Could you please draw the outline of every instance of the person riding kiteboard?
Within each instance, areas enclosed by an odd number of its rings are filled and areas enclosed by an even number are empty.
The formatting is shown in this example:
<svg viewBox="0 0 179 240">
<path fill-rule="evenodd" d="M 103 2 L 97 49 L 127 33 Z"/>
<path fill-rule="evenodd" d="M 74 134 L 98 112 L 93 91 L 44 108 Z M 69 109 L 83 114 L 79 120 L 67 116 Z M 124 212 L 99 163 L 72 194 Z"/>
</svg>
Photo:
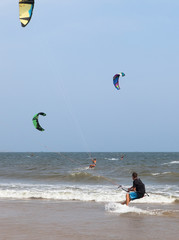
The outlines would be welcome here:
<svg viewBox="0 0 179 240">
<path fill-rule="evenodd" d="M 138 176 L 139 175 L 135 172 L 133 172 L 132 175 L 133 182 L 133 186 L 129 188 L 128 187 L 128 192 L 130 192 L 126 194 L 126 200 L 121 204 L 126 204 L 128 207 L 129 202 L 132 200 L 138 199 L 144 197 L 145 192 L 146 194 L 145 187 L 145 186 Z"/>
<path fill-rule="evenodd" d="M 96 164 L 96 158 L 92 159 L 92 164 L 89 165 L 89 168 L 95 168 Z"/>
</svg>

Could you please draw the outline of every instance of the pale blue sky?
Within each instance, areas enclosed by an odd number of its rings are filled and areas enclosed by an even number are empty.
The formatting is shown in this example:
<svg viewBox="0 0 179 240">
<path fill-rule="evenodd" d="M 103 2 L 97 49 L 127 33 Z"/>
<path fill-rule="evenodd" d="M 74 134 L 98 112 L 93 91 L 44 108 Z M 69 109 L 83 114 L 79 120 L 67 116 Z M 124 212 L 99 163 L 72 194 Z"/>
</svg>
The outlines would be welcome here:
<svg viewBox="0 0 179 240">
<path fill-rule="evenodd" d="M 1 118 L 0 151 L 122 151 L 179 151 L 179 79 L 178 75 L 179 61 L 179 0 L 173 0 L 79 0 L 36 0 L 33 17 L 26 28 L 21 27 L 18 14 L 18 0 L 7 0 L 0 3 L 0 98 Z M 41 111 L 46 113 L 47 117 L 40 117 L 40 123 L 47 131 L 39 132 L 32 125 L 32 116 Z M 123 71 L 127 76 L 120 81 L 121 90 L 117 91 L 114 87 L 112 81 L 113 74 Z"/>
</svg>

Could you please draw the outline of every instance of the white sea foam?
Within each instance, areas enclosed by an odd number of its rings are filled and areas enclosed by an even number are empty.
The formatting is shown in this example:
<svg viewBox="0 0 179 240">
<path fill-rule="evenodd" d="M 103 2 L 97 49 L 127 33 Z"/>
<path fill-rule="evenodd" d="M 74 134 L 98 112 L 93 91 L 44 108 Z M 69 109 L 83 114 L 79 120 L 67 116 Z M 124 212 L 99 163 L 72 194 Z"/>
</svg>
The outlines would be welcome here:
<svg viewBox="0 0 179 240">
<path fill-rule="evenodd" d="M 82 168 L 77 168 L 74 170 L 79 171 L 83 171 L 91 168 L 87 167 L 80 167 Z"/>
<path fill-rule="evenodd" d="M 161 194 L 149 194 L 149 198 L 148 196 L 146 196 L 140 199 L 135 200 L 135 203 L 148 203 L 152 204 L 150 203 L 165 204 L 170 204 L 175 202 L 176 198 L 171 196 L 165 196 Z"/>
<path fill-rule="evenodd" d="M 172 161 L 171 164 L 179 164 L 179 161 Z"/>
<path fill-rule="evenodd" d="M 171 162 L 160 164 L 163 165 L 168 165 L 175 164 L 179 164 L 179 161 L 171 161 Z"/>
<path fill-rule="evenodd" d="M 161 215 L 161 212 L 160 212 L 156 210 L 144 210 L 133 206 L 129 206 L 123 205 L 119 203 L 110 202 L 112 203 L 109 203 L 105 205 L 105 209 L 107 212 L 120 214 L 133 213 L 137 214 L 141 215 L 139 214 L 154 215 Z"/>
<path fill-rule="evenodd" d="M 172 172 L 164 172 L 160 173 L 150 173 L 154 176 L 161 175 L 170 174 Z"/>
<path fill-rule="evenodd" d="M 2 199 L 6 198 L 11 199 L 28 199 L 35 198 L 61 200 L 75 200 L 84 201 L 109 202 L 120 202 L 125 200 L 125 195 L 124 191 L 117 190 L 112 187 L 103 186 L 99 185 L 94 187 L 90 185 L 73 185 L 68 186 L 64 185 L 46 185 L 40 184 L 42 185 L 31 184 L 33 185 L 25 184 L 0 184 L 0 198 Z M 169 204 L 174 202 L 174 201 L 179 198 L 171 193 L 167 195 L 163 191 L 156 193 L 149 193 L 149 197 L 147 196 L 143 198 L 133 201 L 136 203 L 156 203 L 160 204 L 162 203 Z M 133 202 L 130 203 L 133 204 Z"/>
<path fill-rule="evenodd" d="M 120 159 L 118 158 L 104 158 L 107 160 L 112 161 L 116 161 Z"/>
<path fill-rule="evenodd" d="M 89 201 L 104 202 L 108 202 L 112 200 L 110 199 L 114 199 L 117 201 L 121 200 L 120 196 L 116 196 L 112 197 L 109 193 L 105 195 L 104 192 L 102 193 L 99 191 L 88 191 L 84 189 L 83 190 L 79 189 L 67 189 L 51 190 L 49 189 L 45 191 L 41 191 L 38 189 L 22 189 L 17 191 L 15 190 L 1 190 L 0 193 L 0 198 L 22 199 L 39 198 L 45 199 L 64 200 L 70 200 Z"/>
</svg>

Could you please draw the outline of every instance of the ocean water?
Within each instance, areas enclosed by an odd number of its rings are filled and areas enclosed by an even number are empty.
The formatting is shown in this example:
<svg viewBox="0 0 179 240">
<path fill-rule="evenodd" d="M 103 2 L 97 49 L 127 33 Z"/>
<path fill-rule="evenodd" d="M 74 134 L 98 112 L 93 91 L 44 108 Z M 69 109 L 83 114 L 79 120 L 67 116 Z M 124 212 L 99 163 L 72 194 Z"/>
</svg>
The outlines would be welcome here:
<svg viewBox="0 0 179 240">
<path fill-rule="evenodd" d="M 93 154 L 83 153 L 43 153 L 0 153 L 0 199 L 19 199 L 23 200 L 25 199 L 64 200 L 94 201 L 99 202 L 104 202 L 107 211 L 116 211 L 120 209 L 117 204 L 125 199 L 126 192 L 118 188 L 118 184 L 124 187 L 128 187 L 132 186 L 131 172 L 136 171 L 146 187 L 146 190 L 149 195 L 139 200 L 134 201 L 135 203 L 160 204 L 179 204 L 179 153 L 91 153 Z M 88 169 L 91 162 L 91 155 L 97 159 L 97 164 L 95 169 Z M 122 154 L 124 154 L 124 160 L 121 159 Z M 124 207 L 121 211 L 127 211 Z"/>
</svg>

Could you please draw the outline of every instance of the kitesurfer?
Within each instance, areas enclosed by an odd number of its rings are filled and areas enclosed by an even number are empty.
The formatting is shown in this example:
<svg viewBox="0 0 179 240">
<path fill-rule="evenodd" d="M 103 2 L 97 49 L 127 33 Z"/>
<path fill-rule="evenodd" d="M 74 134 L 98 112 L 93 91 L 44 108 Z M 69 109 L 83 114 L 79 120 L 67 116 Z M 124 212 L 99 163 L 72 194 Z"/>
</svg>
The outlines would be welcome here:
<svg viewBox="0 0 179 240">
<path fill-rule="evenodd" d="M 139 199 L 140 198 L 144 197 L 145 191 L 145 186 L 138 176 L 139 175 L 135 172 L 133 172 L 132 175 L 133 182 L 133 186 L 129 188 L 128 187 L 128 192 L 130 192 L 126 194 L 126 200 L 121 204 L 125 204 L 128 205 L 131 200 Z"/>
<path fill-rule="evenodd" d="M 96 158 L 95 158 L 93 159 L 92 160 L 92 164 L 88 167 L 91 168 L 95 168 L 96 164 Z"/>
</svg>

